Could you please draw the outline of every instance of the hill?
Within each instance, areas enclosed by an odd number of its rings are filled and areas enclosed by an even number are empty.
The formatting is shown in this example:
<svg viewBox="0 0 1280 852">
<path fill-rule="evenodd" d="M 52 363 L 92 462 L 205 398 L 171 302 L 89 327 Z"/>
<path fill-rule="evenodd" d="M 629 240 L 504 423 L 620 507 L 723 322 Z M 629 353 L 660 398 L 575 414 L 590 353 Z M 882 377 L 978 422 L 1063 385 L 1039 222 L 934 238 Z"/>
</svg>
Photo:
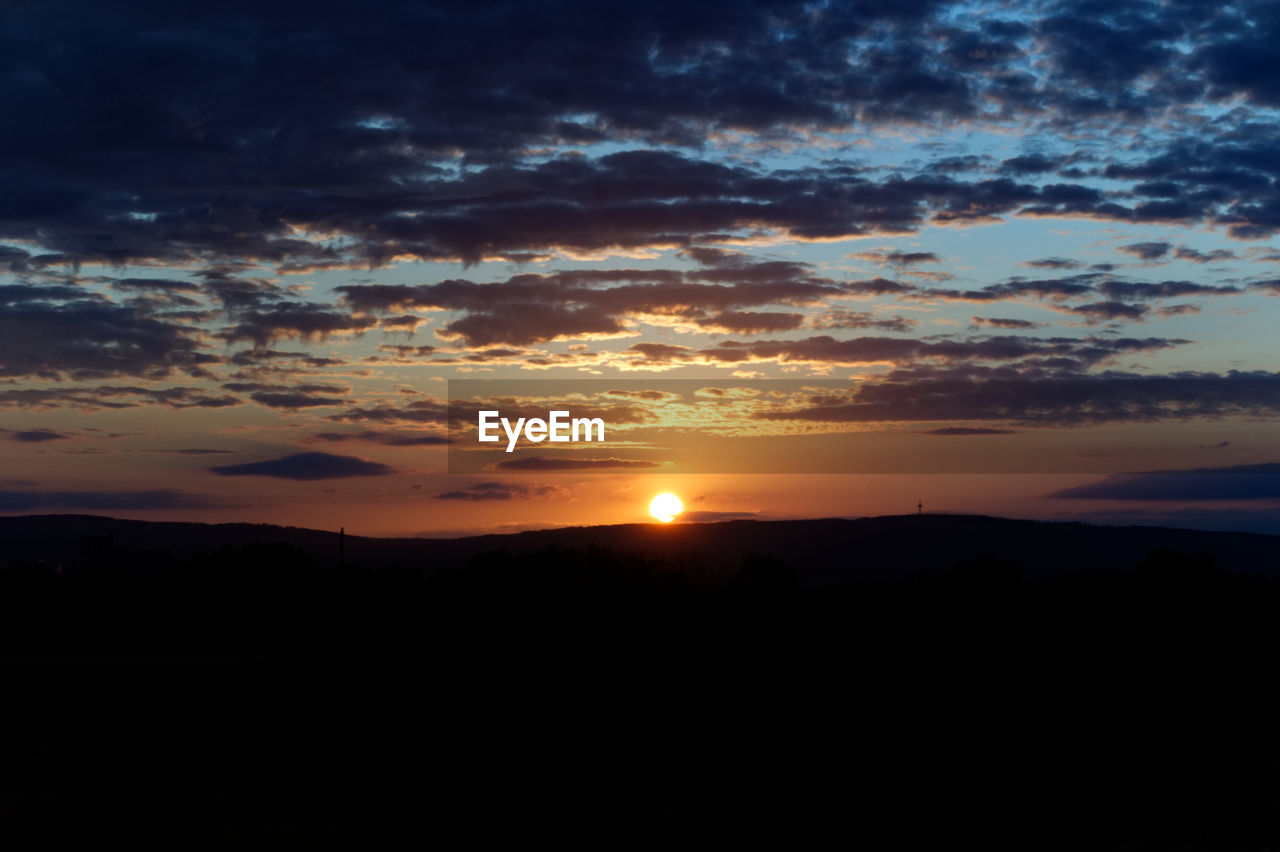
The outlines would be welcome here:
<svg viewBox="0 0 1280 852">
<path fill-rule="evenodd" d="M 190 837 L 192 849 L 237 846 L 219 839 L 247 824 L 268 839 L 246 848 L 482 848 L 491 846 L 622 849 L 698 845 L 819 846 L 835 830 L 872 849 L 942 848 L 966 833 L 990 849 L 1278 848 L 1273 802 L 1280 800 L 1280 750 L 1269 687 L 1280 612 L 1280 537 L 939 515 L 848 519 L 581 527 L 446 540 L 346 537 L 342 568 L 336 532 L 247 524 L 146 523 L 83 515 L 0 518 L 0 670 L 10 696 L 0 737 L 0 812 L 21 826 L 16 849 L 74 830 L 77 838 L 110 836 L 124 813 Z M 1204 814 L 1216 814 L 1238 834 L 1228 838 L 1205 827 Z M 270 803 L 240 816 L 246 789 Z M 422 839 L 413 845 L 388 843 L 389 831 Z"/>
<path fill-rule="evenodd" d="M 1135 526 L 1115 527 L 1075 523 L 1030 521 L 966 515 L 911 515 L 863 518 L 768 521 L 741 520 L 702 524 L 585 526 L 446 539 L 345 536 L 345 561 L 365 568 L 404 567 L 431 570 L 463 568 L 479 555 L 502 550 L 513 556 L 553 548 L 593 548 L 695 563 L 713 570 L 734 570 L 746 556 L 774 556 L 791 568 L 802 586 L 813 587 L 859 581 L 891 581 L 950 570 L 956 563 L 984 554 L 1021 566 L 1024 579 L 1042 579 L 1085 570 L 1130 570 L 1155 548 L 1212 556 L 1220 569 L 1235 573 L 1280 574 L 1280 536 Z M 216 524 L 151 522 L 82 515 L 37 515 L 0 518 L 0 560 L 78 564 L 86 559 L 86 550 L 109 540 L 114 547 L 132 553 L 164 554 L 179 557 L 257 542 L 284 542 L 309 554 L 318 566 L 334 565 L 340 557 L 337 532 L 261 524 Z"/>
</svg>

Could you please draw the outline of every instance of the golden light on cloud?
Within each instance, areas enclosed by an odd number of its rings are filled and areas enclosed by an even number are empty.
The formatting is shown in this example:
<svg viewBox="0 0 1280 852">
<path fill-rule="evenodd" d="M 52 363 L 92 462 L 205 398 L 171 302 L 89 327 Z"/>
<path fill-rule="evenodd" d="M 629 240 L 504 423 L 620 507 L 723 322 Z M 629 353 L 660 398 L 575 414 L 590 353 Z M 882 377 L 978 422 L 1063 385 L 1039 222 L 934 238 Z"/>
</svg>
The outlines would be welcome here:
<svg viewBox="0 0 1280 852">
<path fill-rule="evenodd" d="M 683 502 L 675 495 L 667 491 L 654 497 L 650 504 L 649 509 L 652 516 L 663 523 L 671 523 L 683 510 Z"/>
</svg>

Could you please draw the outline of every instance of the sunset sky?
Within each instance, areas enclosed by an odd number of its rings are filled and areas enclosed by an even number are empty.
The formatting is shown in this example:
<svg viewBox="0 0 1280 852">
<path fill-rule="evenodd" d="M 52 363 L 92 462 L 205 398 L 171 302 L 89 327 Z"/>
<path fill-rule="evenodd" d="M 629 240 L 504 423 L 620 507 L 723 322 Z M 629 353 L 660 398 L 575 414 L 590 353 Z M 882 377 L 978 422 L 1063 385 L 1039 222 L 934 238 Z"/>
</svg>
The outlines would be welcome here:
<svg viewBox="0 0 1280 852">
<path fill-rule="evenodd" d="M 18 2 L 0 24 L 0 513 L 82 512 L 159 520 L 264 521 L 379 535 L 445 534 L 644 520 L 655 493 L 680 494 L 689 520 L 847 516 L 939 511 L 1280 532 L 1280 49 L 1280 5 L 1266 2 L 998 2 L 274 3 Z M 611 442 L 569 464 L 456 464 L 477 407 L 541 410 L 559 399 L 606 413 Z"/>
</svg>

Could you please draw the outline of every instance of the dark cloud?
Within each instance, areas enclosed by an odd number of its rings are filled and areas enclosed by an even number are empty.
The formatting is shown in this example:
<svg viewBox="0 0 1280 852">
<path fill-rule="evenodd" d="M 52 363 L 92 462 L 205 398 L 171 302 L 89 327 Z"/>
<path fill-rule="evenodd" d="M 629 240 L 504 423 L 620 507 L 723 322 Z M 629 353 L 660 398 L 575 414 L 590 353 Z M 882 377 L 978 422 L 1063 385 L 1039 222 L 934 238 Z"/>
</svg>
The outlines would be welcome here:
<svg viewBox="0 0 1280 852">
<path fill-rule="evenodd" d="M 1199 314 L 1203 311 L 1199 306 L 1192 304 L 1177 304 L 1156 308 L 1155 313 L 1162 317 L 1170 317 Z"/>
<path fill-rule="evenodd" d="M 4 434 L 11 440 L 26 443 L 41 443 L 52 441 L 69 439 L 71 436 L 48 429 L 24 430 L 14 430 L 0 429 L 0 434 Z"/>
<path fill-rule="evenodd" d="M 1148 261 L 1155 260 L 1165 257 L 1170 251 L 1172 247 L 1169 242 L 1142 242 L 1127 245 L 1119 246 L 1117 250 L 1131 255 L 1141 260 Z"/>
<path fill-rule="evenodd" d="M 883 278 L 878 277 L 873 279 L 848 282 L 844 288 L 851 294 L 866 296 L 900 295 L 913 292 L 917 289 L 914 286 Z"/>
<path fill-rule="evenodd" d="M 431 499 L 474 502 L 503 501 L 515 499 L 527 499 L 537 497 L 544 497 L 560 492 L 555 486 L 531 486 L 493 481 L 486 481 L 473 484 L 463 489 L 434 494 Z"/>
<path fill-rule="evenodd" d="M 793 312 L 742 310 L 767 305 L 807 305 L 851 292 L 844 284 L 815 276 L 805 264 L 773 262 L 744 262 L 727 253 L 697 255 L 714 258 L 713 266 L 695 271 L 619 269 L 517 275 L 504 281 L 483 283 L 452 279 L 430 285 L 348 285 L 337 288 L 347 305 L 360 312 L 394 312 L 412 309 L 457 311 L 463 315 L 444 324 L 437 333 L 447 338 L 460 338 L 470 346 L 527 345 L 554 340 L 625 334 L 629 319 L 653 314 L 691 322 L 712 330 L 742 333 L 758 333 L 799 328 L 804 317 Z"/>
<path fill-rule="evenodd" d="M 1025 426 L 1075 426 L 1098 423 L 1217 418 L 1240 415 L 1270 418 L 1280 412 L 1280 373 L 1255 372 L 1207 373 L 1180 373 L 1164 377 L 1112 372 L 1096 375 L 1073 374 L 1055 375 L 1033 368 L 1024 373 L 1006 368 L 944 368 L 899 369 L 880 381 L 864 383 L 854 390 L 813 399 L 807 404 L 754 414 L 757 418 L 837 423 L 949 421 L 1005 422 Z"/>
<path fill-rule="evenodd" d="M 114 289 L 129 291 L 134 290 L 156 290 L 164 292 L 196 292 L 200 289 L 196 283 L 175 279 L 141 278 L 124 278 L 122 279 L 111 279 L 110 286 Z"/>
<path fill-rule="evenodd" d="M 1115 301 L 1106 301 L 1070 306 L 1055 306 L 1056 310 L 1084 317 L 1089 323 L 1124 321 L 1143 321 L 1150 309 L 1145 305 L 1131 304 Z"/>
<path fill-rule="evenodd" d="M 1160 501 L 1221 501 L 1280 500 L 1280 464 L 1269 463 L 1219 468 L 1118 474 L 1112 475 L 1097 483 L 1065 489 L 1048 495 L 1055 498 Z"/>
<path fill-rule="evenodd" d="M 729 333 L 746 334 L 754 334 L 776 332 L 791 330 L 801 327 L 805 320 L 804 314 L 781 312 L 726 311 L 714 315 L 696 320 L 696 324 L 707 330 Z"/>
<path fill-rule="evenodd" d="M 381 405 L 374 407 L 358 407 L 350 409 L 340 414 L 332 415 L 330 419 L 337 421 L 357 422 L 438 424 L 444 426 L 449 421 L 449 405 L 446 401 L 435 399 L 422 399 L 412 401 L 401 407 Z"/>
<path fill-rule="evenodd" d="M 0 103 L 12 118 L 0 140 L 0 264 L 14 280 L 0 287 L 0 377 L 46 383 L 0 388 L 0 404 L 29 407 L 216 409 L 252 402 L 282 411 L 343 405 L 331 420 L 371 426 L 351 439 L 391 445 L 424 437 L 376 430 L 387 424 L 445 424 L 444 404 L 361 402 L 310 374 L 345 365 L 343 359 L 273 347 L 281 340 L 321 341 L 371 330 L 412 334 L 430 313 L 437 346 L 370 347 L 350 373 L 396 362 L 577 368 L 616 354 L 529 350 L 551 342 L 635 335 L 642 323 L 733 337 L 678 346 L 676 333 L 624 349 L 621 367 L 751 363 L 1002 367 L 1057 378 L 1185 343 L 1171 338 L 1040 338 L 1027 335 L 839 338 L 800 330 L 867 329 L 904 336 L 918 324 L 857 301 L 876 298 L 939 302 L 1039 301 L 1089 324 L 1189 315 L 1201 297 L 1280 290 L 1275 280 L 1238 284 L 1117 280 L 1109 266 L 1048 257 L 1027 266 L 1079 274 L 932 288 L 923 285 L 936 253 L 882 248 L 856 256 L 894 269 L 895 277 L 845 281 L 819 267 L 714 246 L 863 237 L 1038 216 L 1217 227 L 1242 240 L 1280 233 L 1280 132 L 1262 108 L 1280 104 L 1272 63 L 1279 16 L 1267 5 L 1052 0 L 1027 9 L 993 5 L 979 13 L 951 2 L 792 2 L 461 4 L 310 4 L 306 16 L 273 1 L 209 10 L 148 0 L 104 5 L 57 1 L 22 6 L 0 26 Z M 679 251 L 671 269 L 601 269 L 394 284 L 346 283 L 331 304 L 278 273 L 356 270 L 409 259 L 530 262 L 611 250 L 651 257 L 655 249 Z M 1018 155 L 1002 160 L 939 148 L 884 168 L 817 145 L 822 156 L 774 156 L 815 133 L 943 127 L 961 132 L 1019 129 Z M 1143 241 L 1120 248 L 1138 259 L 1213 263 L 1236 255 Z M 1027 330 L 1039 323 L 981 316 L 975 326 Z M 1156 393 L 1154 409 L 1180 412 L 1184 401 Z M 747 156 L 726 157 L 720 144 L 741 136 Z M 221 392 L 166 384 L 227 381 Z M 1029 389 L 1032 414 L 1057 411 Z"/>
<path fill-rule="evenodd" d="M 264 310 L 248 311 L 237 315 L 239 322 L 222 333 L 227 340 L 249 340 L 260 348 L 280 338 L 323 339 L 334 334 L 350 332 L 360 333 L 375 326 L 379 323 L 373 317 L 351 315 L 324 305 L 306 303 L 284 304 Z"/>
<path fill-rule="evenodd" d="M 642 470 L 661 467 L 663 463 L 658 461 L 614 458 L 596 458 L 550 457 L 535 456 L 496 463 L 494 469 L 512 472 L 544 472 L 598 470 Z"/>
<path fill-rule="evenodd" d="M 394 469 L 383 464 L 354 457 L 315 452 L 295 454 L 281 458 L 241 464 L 210 467 L 210 471 L 221 476 L 261 476 L 304 481 L 339 478 L 389 475 L 395 473 Z"/>
<path fill-rule="evenodd" d="M 147 378 L 165 378 L 177 370 L 193 376 L 205 376 L 207 366 L 220 362 L 218 357 L 201 351 L 200 335 L 193 329 L 133 307 L 117 305 L 68 287 L 31 287 L 20 285 L 0 288 L 0 376 L 89 379 L 126 375 Z"/>
<path fill-rule="evenodd" d="M 1086 297 L 1093 293 L 1103 277 L 1101 273 L 1089 272 L 1056 279 L 1032 279 L 1016 278 L 974 290 L 930 289 L 917 291 L 919 298 L 978 302 L 989 302 L 1030 298 L 1059 301 L 1067 299 Z"/>
<path fill-rule="evenodd" d="M 103 409 L 125 409 L 150 404 L 177 410 L 192 408 L 219 408 L 240 405 L 242 401 L 234 396 L 214 395 L 203 389 L 191 387 L 146 387 L 131 385 L 105 385 L 97 387 L 67 386 L 17 388 L 0 390 L 0 406 L 39 409 L 67 407 L 88 411 Z"/>
<path fill-rule="evenodd" d="M 1005 159 L 1001 165 L 1003 170 L 1017 174 L 1027 174 L 1054 171 L 1061 162 L 1059 158 L 1053 158 L 1038 154 L 1034 154 Z"/>
<path fill-rule="evenodd" d="M 227 382 L 222 386 L 228 390 L 249 394 L 250 399 L 264 406 L 281 409 L 296 409 L 337 406 L 345 404 L 349 401 L 343 397 L 319 395 L 347 393 L 350 389 L 343 386 L 325 384 L 303 383 L 291 386 L 246 382 Z"/>
<path fill-rule="evenodd" d="M 1170 348 L 1189 342 L 1181 339 L 1149 338 L 1046 338 L 999 336 L 958 339 L 936 338 L 929 340 L 879 337 L 860 337 L 841 340 L 828 336 L 815 336 L 799 340 L 726 341 L 714 347 L 699 349 L 675 345 L 643 343 L 630 345 L 627 351 L 636 355 L 636 365 L 655 366 L 684 362 L 729 364 L 757 361 L 829 363 L 833 364 L 908 363 L 925 360 L 948 363 L 1029 361 L 1040 359 L 1058 359 L 1062 367 L 1080 367 L 1108 360 L 1121 354 Z"/>
<path fill-rule="evenodd" d="M 971 318 L 971 322 L 976 326 L 984 326 L 1003 329 L 1033 329 L 1041 327 L 1044 324 L 1020 319 L 985 317 L 978 317 L 976 316 Z"/>
<path fill-rule="evenodd" d="M 1202 222 L 1226 228 L 1228 235 L 1238 239 L 1263 239 L 1280 230 L 1280 191 L 1275 180 L 1280 171 L 1280 158 L 1275 151 L 1280 132 L 1274 125 L 1246 121 L 1224 123 L 1199 135 L 1174 138 L 1144 159 L 1112 162 L 1103 169 L 1104 176 L 1117 180 L 1139 180 L 1144 187 L 1160 186 L 1162 198 L 1138 203 L 1124 215 L 1135 221 L 1169 221 Z M 1184 259 L 1198 260 L 1193 254 Z"/>
<path fill-rule="evenodd" d="M 979 427 L 942 427 L 922 433 L 937 436 L 981 436 L 1015 434 L 1013 430 Z"/>
<path fill-rule="evenodd" d="M 1200 264 L 1224 262 L 1238 259 L 1234 252 L 1224 249 L 1216 249 L 1206 252 L 1202 252 L 1186 246 L 1181 246 L 1175 249 L 1174 254 L 1178 259 L 1185 260 Z"/>
<path fill-rule="evenodd" d="M 838 309 L 826 311 L 814 318 L 811 323 L 812 327 L 818 329 L 875 329 L 905 333 L 910 332 L 920 323 L 916 320 L 901 316 L 885 317 L 868 312 Z"/>
<path fill-rule="evenodd" d="M 199 456 L 203 455 L 236 454 L 235 450 L 216 448 L 180 448 L 176 449 L 151 449 L 144 451 L 150 453 L 173 454 Z"/>
<path fill-rule="evenodd" d="M 409 446 L 440 446 L 448 444 L 450 440 L 444 435 L 366 430 L 359 432 L 333 432 L 317 433 L 310 438 L 314 441 L 329 443 L 360 442 L 402 447 Z"/>
<path fill-rule="evenodd" d="M 300 393 L 259 392 L 250 394 L 249 398 L 255 402 L 271 408 L 293 410 L 317 407 L 331 407 L 345 404 L 347 400 L 337 397 L 328 397 L 316 396 Z"/>
<path fill-rule="evenodd" d="M 896 251 L 869 251 L 851 254 L 850 257 L 873 261 L 878 263 L 896 266 L 907 266 L 925 263 L 940 263 L 939 257 L 934 252 L 904 252 Z"/>
<path fill-rule="evenodd" d="M 1047 269 L 1070 270 L 1081 268 L 1085 265 L 1078 260 L 1062 258 L 1046 258 L 1024 262 L 1023 265 L 1034 268 Z"/>
<path fill-rule="evenodd" d="M 1240 288 L 1228 285 L 1220 286 L 1204 285 L 1186 281 L 1167 281 L 1155 283 L 1107 281 L 1099 285 L 1098 291 L 1112 299 L 1150 300 L 1191 296 L 1210 296 L 1238 294 L 1244 291 Z"/>
<path fill-rule="evenodd" d="M 1123 164 L 1152 196 L 1114 194 L 1080 184 L 1019 183 L 1080 168 L 1076 158 L 1032 151 L 1003 161 L 1000 178 L 953 181 L 973 165 L 953 156 L 918 174 L 870 180 L 848 166 L 794 175 L 685 157 L 715 135 L 744 132 L 766 140 L 794 138 L 798 131 L 1023 121 L 1081 134 L 1093 120 L 1109 127 L 1169 116 L 1188 102 L 1274 106 L 1280 93 L 1270 74 L 1277 17 L 1267 3 L 1246 2 L 1217 6 L 1140 2 L 1106 7 L 1084 0 L 960 15 L 952 2 L 739 2 L 602 4 L 583 2 L 406 5 L 375 3 L 364 16 L 333 0 L 313 2 L 304 16 L 276 1 L 209 11 L 140 0 L 109 8 L 83 2 L 31 3 L 14 12 L 1 44 L 15 71 L 0 82 L 0 98 L 10 115 L 45 115 L 45 120 L 13 122 L 1 144 L 0 238 L 40 248 L 1 247 L 0 262 L 19 270 L 94 261 L 110 264 L 258 260 L 292 270 L 342 269 L 399 258 L 545 258 L 549 247 L 693 246 L 701 235 L 774 227 L 800 239 L 902 232 L 931 219 L 964 223 L 1015 212 L 1097 216 L 1128 221 L 1205 220 L 1228 225 L 1242 237 L 1268 233 L 1280 220 L 1266 171 L 1270 164 L 1217 149 L 1167 165 Z M 333 333 L 324 317 L 242 328 L 236 333 Z M 595 159 L 582 156 L 524 159 L 524 152 L 580 148 L 604 142 L 635 147 Z M 1265 151 L 1268 139 L 1232 142 L 1249 153 Z M 1202 133 L 1183 145 L 1216 148 Z"/>
<path fill-rule="evenodd" d="M 23 512 L 53 510 L 119 511 L 208 509 L 221 508 L 234 508 L 235 504 L 219 498 L 166 489 L 135 491 L 0 491 L 0 512 Z"/>
</svg>

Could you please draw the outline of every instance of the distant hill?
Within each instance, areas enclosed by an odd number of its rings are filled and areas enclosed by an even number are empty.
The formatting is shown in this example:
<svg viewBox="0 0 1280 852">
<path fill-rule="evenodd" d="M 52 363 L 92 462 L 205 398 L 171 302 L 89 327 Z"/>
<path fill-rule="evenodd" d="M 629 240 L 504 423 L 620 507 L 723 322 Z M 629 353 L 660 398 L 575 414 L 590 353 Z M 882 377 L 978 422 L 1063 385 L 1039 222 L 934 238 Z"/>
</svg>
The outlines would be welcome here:
<svg viewBox="0 0 1280 852">
<path fill-rule="evenodd" d="M 1039 579 L 1086 570 L 1130 570 L 1152 549 L 1163 548 L 1190 554 L 1209 553 L 1224 571 L 1280 575 L 1280 536 L 1135 526 L 1113 527 L 1074 523 L 1028 521 L 966 515 L 909 515 L 865 518 L 776 521 L 732 521 L 702 524 L 586 526 L 452 539 L 345 537 L 346 562 L 364 567 L 419 566 L 430 569 L 465 567 L 477 554 L 503 550 L 516 555 L 552 547 L 580 549 L 598 547 L 732 569 L 749 555 L 775 556 L 787 564 L 805 587 L 868 580 L 902 580 L 921 573 L 943 572 L 982 553 L 1021 565 L 1025 579 Z M 177 557 L 255 542 L 286 542 L 310 554 L 320 567 L 338 562 L 339 538 L 337 532 L 259 524 L 210 524 L 135 521 L 84 515 L 39 515 L 0 518 L 0 560 L 38 560 L 75 565 L 94 543 L 110 536 L 113 546 L 130 551 L 156 551 Z"/>
</svg>

